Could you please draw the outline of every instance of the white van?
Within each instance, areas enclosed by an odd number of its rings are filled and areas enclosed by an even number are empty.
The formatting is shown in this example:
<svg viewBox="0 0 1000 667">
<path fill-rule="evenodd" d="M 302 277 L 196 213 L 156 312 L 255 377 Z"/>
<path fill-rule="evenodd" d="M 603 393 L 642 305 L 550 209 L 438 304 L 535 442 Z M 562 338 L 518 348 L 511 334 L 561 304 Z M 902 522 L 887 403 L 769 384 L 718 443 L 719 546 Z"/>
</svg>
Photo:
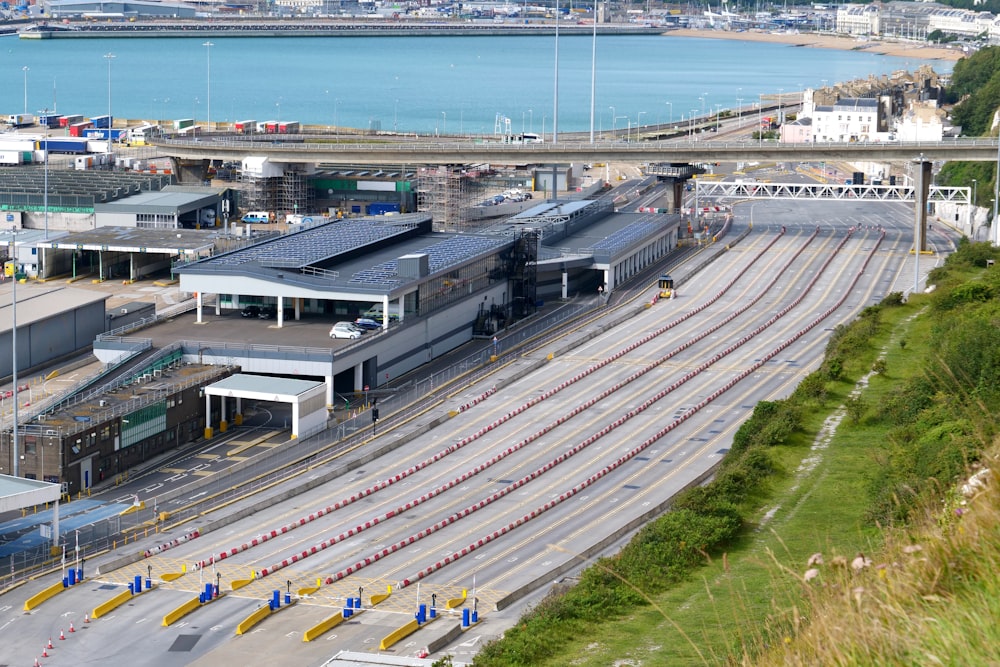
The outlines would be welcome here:
<svg viewBox="0 0 1000 667">
<path fill-rule="evenodd" d="M 363 313 L 363 317 L 381 323 L 383 322 L 383 307 L 382 303 L 376 303 Z M 388 313 L 390 322 L 394 322 L 400 320 L 400 312 L 398 304 L 394 304 L 390 303 Z"/>
<path fill-rule="evenodd" d="M 247 223 L 266 223 L 270 222 L 270 216 L 268 211 L 249 211 L 241 219 L 242 222 Z"/>
</svg>

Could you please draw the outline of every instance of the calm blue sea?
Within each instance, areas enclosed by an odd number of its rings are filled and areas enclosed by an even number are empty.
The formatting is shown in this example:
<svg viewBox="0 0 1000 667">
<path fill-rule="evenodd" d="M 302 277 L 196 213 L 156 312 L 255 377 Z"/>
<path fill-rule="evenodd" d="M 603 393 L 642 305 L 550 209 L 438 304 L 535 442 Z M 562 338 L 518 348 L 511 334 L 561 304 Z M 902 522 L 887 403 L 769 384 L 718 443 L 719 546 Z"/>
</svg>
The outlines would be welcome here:
<svg viewBox="0 0 1000 667">
<path fill-rule="evenodd" d="M 45 108 L 88 117 L 108 113 L 109 95 L 112 114 L 117 117 L 169 119 L 188 118 L 226 122 L 245 119 L 272 120 L 429 133 L 493 134 L 498 114 L 510 119 L 511 131 L 552 132 L 555 44 L 554 37 L 525 36 L 457 37 L 211 38 L 212 46 L 204 46 L 205 38 L 149 38 L 22 40 L 15 37 L 0 38 L 0 113 L 24 112 L 36 113 Z M 691 115 L 758 101 L 760 95 L 769 95 L 916 67 L 924 61 L 873 55 L 862 52 L 813 49 L 761 43 L 655 36 L 598 36 L 595 130 L 681 120 Z M 562 36 L 559 41 L 559 131 L 585 131 L 590 128 L 592 40 L 590 36 Z M 932 63 L 939 73 L 951 72 L 952 62 Z"/>
</svg>

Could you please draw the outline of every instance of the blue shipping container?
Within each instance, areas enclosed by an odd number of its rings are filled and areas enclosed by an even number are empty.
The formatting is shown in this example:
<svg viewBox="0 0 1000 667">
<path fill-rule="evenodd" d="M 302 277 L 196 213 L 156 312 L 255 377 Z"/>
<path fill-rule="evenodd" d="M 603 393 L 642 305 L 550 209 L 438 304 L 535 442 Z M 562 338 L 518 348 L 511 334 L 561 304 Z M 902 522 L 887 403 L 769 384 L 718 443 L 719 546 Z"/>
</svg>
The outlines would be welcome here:
<svg viewBox="0 0 1000 667">
<path fill-rule="evenodd" d="M 383 202 L 376 202 L 368 204 L 368 215 L 382 215 L 386 213 L 396 213 L 400 212 L 400 207 L 399 203 Z"/>
</svg>

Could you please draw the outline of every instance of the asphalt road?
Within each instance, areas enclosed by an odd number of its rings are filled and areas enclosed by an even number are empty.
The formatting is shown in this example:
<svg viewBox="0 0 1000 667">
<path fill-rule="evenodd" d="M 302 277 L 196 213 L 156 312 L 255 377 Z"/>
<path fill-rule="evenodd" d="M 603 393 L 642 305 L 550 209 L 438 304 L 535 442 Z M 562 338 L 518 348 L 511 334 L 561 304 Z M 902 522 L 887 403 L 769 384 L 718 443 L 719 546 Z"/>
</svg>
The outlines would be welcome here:
<svg viewBox="0 0 1000 667">
<path fill-rule="evenodd" d="M 758 401 L 784 396 L 819 362 L 831 329 L 888 293 L 912 286 L 911 211 L 903 205 L 758 202 L 738 209 L 736 233 L 753 218 L 753 233 L 680 288 L 677 298 L 644 309 L 633 303 L 634 316 L 622 320 L 622 309 L 578 328 L 540 349 L 517 357 L 480 382 L 465 388 L 431 411 L 456 413 L 435 429 L 385 432 L 384 439 L 407 437 L 406 444 L 325 484 L 152 557 L 97 575 L 26 614 L 20 612 L 25 598 L 56 578 L 31 583 L 0 597 L 0 627 L 9 664 L 30 664 L 47 640 L 73 621 L 78 631 L 56 643 L 49 664 L 97 665 L 124 659 L 135 665 L 261 664 L 274 661 L 316 666 L 340 648 L 376 653 L 381 641 L 435 596 L 440 618 L 383 653 L 411 656 L 428 644 L 467 661 L 485 641 L 500 634 L 557 581 L 628 537 L 647 515 L 657 513 L 678 490 L 701 479 L 726 454 L 734 431 Z M 82 615 L 148 569 L 159 587 L 132 600 L 108 616 L 83 625 Z M 215 579 L 227 595 L 171 626 L 162 628 L 162 616 Z M 298 602 L 239 637 L 235 626 L 276 591 L 294 593 Z M 302 633 L 361 593 L 366 610 L 314 642 L 302 642 Z M 458 612 L 445 610 L 443 601 L 463 597 L 470 608 L 476 598 L 480 623 L 449 642 L 439 639 L 459 622 Z M 393 595 L 372 609 L 368 597 L 391 589 Z M 174 582 L 163 581 L 163 573 L 188 571 Z M 273 531 L 276 536 L 246 549 L 241 548 Z M 232 581 L 253 578 L 249 584 L 233 592 Z M 937 260 L 923 256 L 921 275 Z"/>
</svg>

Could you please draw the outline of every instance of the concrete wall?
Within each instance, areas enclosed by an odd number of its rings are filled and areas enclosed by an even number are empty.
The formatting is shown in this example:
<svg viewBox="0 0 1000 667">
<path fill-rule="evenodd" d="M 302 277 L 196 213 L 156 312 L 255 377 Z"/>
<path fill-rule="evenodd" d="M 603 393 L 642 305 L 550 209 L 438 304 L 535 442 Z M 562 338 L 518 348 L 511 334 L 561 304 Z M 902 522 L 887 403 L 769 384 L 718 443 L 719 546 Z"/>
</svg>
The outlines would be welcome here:
<svg viewBox="0 0 1000 667">
<path fill-rule="evenodd" d="M 105 310 L 103 302 L 97 302 L 62 312 L 47 319 L 24 326 L 19 325 L 17 331 L 17 356 L 19 373 L 51 362 L 76 352 L 89 348 L 96 336 L 104 331 L 105 323 Z M 0 355 L 0 379 L 13 375 L 12 355 Z M 0 333 L 0 349 L 11 350 L 13 345 L 11 331 Z"/>
</svg>

